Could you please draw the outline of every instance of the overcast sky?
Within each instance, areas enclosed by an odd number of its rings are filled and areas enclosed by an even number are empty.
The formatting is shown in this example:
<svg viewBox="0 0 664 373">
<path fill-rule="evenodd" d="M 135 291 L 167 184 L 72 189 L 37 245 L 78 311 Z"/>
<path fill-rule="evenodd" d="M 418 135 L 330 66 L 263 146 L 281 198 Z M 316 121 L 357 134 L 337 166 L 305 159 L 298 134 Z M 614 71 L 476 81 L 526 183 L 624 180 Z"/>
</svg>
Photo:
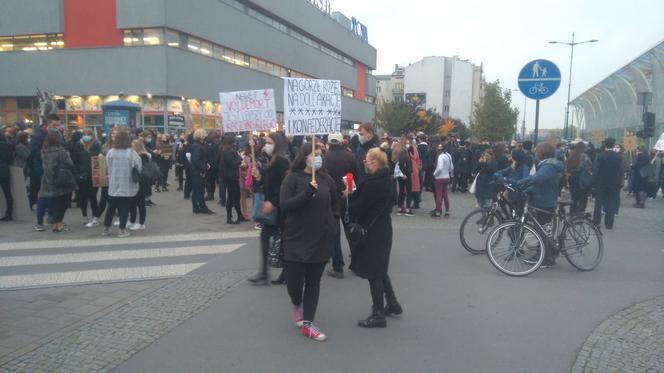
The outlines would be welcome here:
<svg viewBox="0 0 664 373">
<path fill-rule="evenodd" d="M 369 41 L 378 51 L 377 74 L 390 74 L 396 64 L 402 65 L 418 61 L 425 56 L 457 56 L 477 64 L 483 63 L 486 81 L 499 79 L 502 87 L 516 89 L 518 72 L 527 62 L 540 58 L 548 59 L 557 64 L 562 73 L 562 84 L 555 94 L 540 103 L 540 128 L 563 128 L 569 69 L 570 46 L 548 44 L 550 40 L 571 41 L 572 32 L 576 32 L 577 41 L 599 38 L 599 42 L 575 47 L 571 100 L 664 39 L 664 0 L 554 0 L 538 2 L 530 0 L 466 0 L 444 1 L 422 0 L 332 0 L 332 11 L 340 11 L 350 18 L 354 16 L 368 27 Z M 535 101 L 527 100 L 526 121 L 528 129 L 534 128 Z M 523 115 L 524 96 L 515 91 L 513 103 Z"/>
</svg>

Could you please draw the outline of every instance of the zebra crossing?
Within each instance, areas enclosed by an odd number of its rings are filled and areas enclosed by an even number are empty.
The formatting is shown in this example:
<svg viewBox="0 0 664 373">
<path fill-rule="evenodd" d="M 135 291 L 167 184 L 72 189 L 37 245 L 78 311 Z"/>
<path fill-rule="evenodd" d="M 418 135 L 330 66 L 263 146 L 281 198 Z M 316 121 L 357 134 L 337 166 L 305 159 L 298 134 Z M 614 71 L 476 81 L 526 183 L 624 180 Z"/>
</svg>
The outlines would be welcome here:
<svg viewBox="0 0 664 373">
<path fill-rule="evenodd" d="M 247 239 L 258 237 L 256 232 L 231 232 L 227 233 L 210 233 L 147 237 L 149 236 L 130 237 L 126 239 L 109 238 L 92 240 L 70 240 L 0 243 L 0 290 L 4 290 L 110 282 L 132 281 L 183 276 L 201 267 L 218 255 L 233 252 L 245 246 Z"/>
</svg>

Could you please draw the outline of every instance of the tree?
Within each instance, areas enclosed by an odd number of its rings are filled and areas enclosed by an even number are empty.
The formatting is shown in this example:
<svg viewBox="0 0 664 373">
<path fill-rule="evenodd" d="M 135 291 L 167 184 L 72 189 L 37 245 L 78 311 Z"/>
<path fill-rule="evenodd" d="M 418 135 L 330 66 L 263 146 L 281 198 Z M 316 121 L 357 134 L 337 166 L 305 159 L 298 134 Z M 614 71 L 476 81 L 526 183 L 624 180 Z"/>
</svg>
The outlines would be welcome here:
<svg viewBox="0 0 664 373">
<path fill-rule="evenodd" d="M 438 134 L 444 136 L 455 136 L 460 138 L 465 139 L 469 138 L 471 134 L 466 125 L 460 119 L 452 118 L 447 118 L 442 122 L 438 131 Z"/>
<path fill-rule="evenodd" d="M 508 90 L 502 91 L 498 80 L 494 82 L 486 84 L 483 98 L 480 103 L 476 104 L 474 109 L 473 116 L 471 123 L 471 130 L 477 137 L 481 138 L 485 137 L 493 141 L 509 139 L 515 133 L 515 126 L 519 113 L 518 109 L 511 107 L 511 91 Z"/>
<path fill-rule="evenodd" d="M 451 132 L 455 129 L 455 122 L 450 118 L 448 118 L 444 120 L 439 129 L 438 131 L 438 135 L 449 136 Z"/>
<path fill-rule="evenodd" d="M 382 129 L 392 136 L 402 135 L 411 118 L 411 115 L 408 107 L 400 103 L 393 103 L 381 101 L 374 120 L 375 127 Z"/>
</svg>

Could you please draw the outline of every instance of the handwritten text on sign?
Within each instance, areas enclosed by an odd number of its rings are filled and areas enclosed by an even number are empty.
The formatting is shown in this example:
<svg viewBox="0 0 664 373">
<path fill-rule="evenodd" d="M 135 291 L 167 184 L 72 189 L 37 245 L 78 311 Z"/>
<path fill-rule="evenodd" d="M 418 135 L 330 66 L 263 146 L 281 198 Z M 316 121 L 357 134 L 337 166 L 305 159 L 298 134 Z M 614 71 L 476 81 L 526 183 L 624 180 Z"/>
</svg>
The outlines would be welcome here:
<svg viewBox="0 0 664 373">
<path fill-rule="evenodd" d="M 285 78 L 284 97 L 284 113 L 286 125 L 286 134 L 291 135 L 314 135 L 336 133 L 340 132 L 341 118 L 341 90 L 340 81 L 332 80 L 302 79 L 296 78 Z"/>
<path fill-rule="evenodd" d="M 232 92 L 224 92 L 220 93 L 220 100 L 222 112 L 224 132 L 266 131 L 275 128 L 277 124 L 274 96 L 274 91 L 271 89 L 259 90 Z"/>
</svg>

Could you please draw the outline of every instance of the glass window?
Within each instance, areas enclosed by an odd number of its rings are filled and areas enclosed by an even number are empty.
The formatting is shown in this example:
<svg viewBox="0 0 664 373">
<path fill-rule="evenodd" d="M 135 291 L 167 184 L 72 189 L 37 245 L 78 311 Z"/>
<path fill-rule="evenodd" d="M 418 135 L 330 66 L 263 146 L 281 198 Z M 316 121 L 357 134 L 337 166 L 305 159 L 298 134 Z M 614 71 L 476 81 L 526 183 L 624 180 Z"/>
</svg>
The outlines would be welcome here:
<svg viewBox="0 0 664 373">
<path fill-rule="evenodd" d="M 0 37 L 0 52 L 5 51 L 10 51 L 14 50 L 14 45 L 13 38 L 11 37 Z"/>
<path fill-rule="evenodd" d="M 31 98 L 20 98 L 18 99 L 17 100 L 17 105 L 18 109 L 33 109 L 34 107 L 38 107 L 38 104 L 34 103 L 35 99 Z"/>
<path fill-rule="evenodd" d="M 172 30 L 166 30 L 165 35 L 165 40 L 168 46 L 175 47 L 180 47 L 180 37 L 178 33 Z"/>
<path fill-rule="evenodd" d="M 250 57 L 250 63 L 249 67 L 252 69 L 257 70 L 258 68 L 258 63 L 259 65 L 258 59 L 257 59 L 254 57 Z"/>
<path fill-rule="evenodd" d="M 188 37 L 187 46 L 188 49 L 194 52 L 199 53 L 200 53 L 201 47 L 201 42 L 198 38 Z"/>
<path fill-rule="evenodd" d="M 202 42 L 200 52 L 205 55 L 209 56 L 213 53 L 212 52 L 213 47 L 211 43 L 206 42 Z"/>
<path fill-rule="evenodd" d="M 144 45 L 161 45 L 164 37 L 163 34 L 163 29 L 159 28 L 153 29 L 144 29 L 143 34 L 142 40 Z"/>
<path fill-rule="evenodd" d="M 88 114 L 86 113 L 85 120 L 86 122 L 86 126 L 91 127 L 102 126 L 103 124 L 103 116 L 99 114 Z"/>
<path fill-rule="evenodd" d="M 164 116 L 162 115 L 145 115 L 144 118 L 144 126 L 162 126 L 163 128 L 164 122 Z"/>
<path fill-rule="evenodd" d="M 232 63 L 234 58 L 235 58 L 235 55 L 233 50 L 226 48 L 224 48 L 223 54 L 222 58 L 227 62 Z"/>
</svg>

